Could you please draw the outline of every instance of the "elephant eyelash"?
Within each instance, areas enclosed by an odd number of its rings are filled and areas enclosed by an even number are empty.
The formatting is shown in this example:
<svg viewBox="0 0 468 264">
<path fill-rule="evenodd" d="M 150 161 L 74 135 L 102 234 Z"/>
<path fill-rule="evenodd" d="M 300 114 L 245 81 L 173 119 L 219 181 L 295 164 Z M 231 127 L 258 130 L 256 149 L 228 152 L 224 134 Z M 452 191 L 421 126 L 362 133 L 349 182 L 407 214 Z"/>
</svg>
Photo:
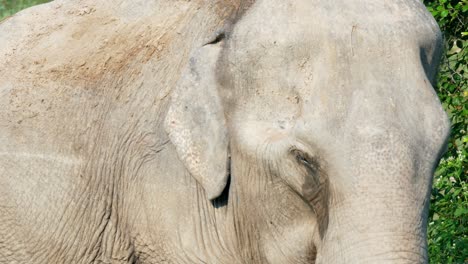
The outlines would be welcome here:
<svg viewBox="0 0 468 264">
<path fill-rule="evenodd" d="M 298 162 L 306 167 L 313 172 L 314 172 L 318 171 L 320 167 L 318 162 L 317 159 L 311 157 L 306 153 L 298 149 L 294 148 L 289 151 L 294 155 L 294 156 L 297 162 Z"/>
<path fill-rule="evenodd" d="M 310 167 L 311 165 L 312 167 L 312 164 L 306 156 L 301 153 L 301 154 L 296 155 L 296 159 L 301 163 L 305 165 Z"/>
</svg>

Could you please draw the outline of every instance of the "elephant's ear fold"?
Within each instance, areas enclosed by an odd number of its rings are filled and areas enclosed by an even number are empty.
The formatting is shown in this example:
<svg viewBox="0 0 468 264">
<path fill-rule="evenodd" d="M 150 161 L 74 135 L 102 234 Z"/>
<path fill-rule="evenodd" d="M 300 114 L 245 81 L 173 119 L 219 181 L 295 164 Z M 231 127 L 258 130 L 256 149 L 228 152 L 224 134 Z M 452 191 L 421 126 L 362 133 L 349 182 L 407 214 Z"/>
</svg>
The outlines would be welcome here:
<svg viewBox="0 0 468 264">
<path fill-rule="evenodd" d="M 208 199 L 212 200 L 221 195 L 227 183 L 228 177 L 228 140 L 226 124 L 221 99 L 218 94 L 216 76 L 215 78 L 216 66 L 222 44 L 218 42 L 208 44 L 200 48 L 193 54 L 176 87 L 172 94 L 171 103 L 165 122 L 165 128 L 177 151 L 178 156 L 191 174 L 204 189 L 207 195 Z"/>
</svg>

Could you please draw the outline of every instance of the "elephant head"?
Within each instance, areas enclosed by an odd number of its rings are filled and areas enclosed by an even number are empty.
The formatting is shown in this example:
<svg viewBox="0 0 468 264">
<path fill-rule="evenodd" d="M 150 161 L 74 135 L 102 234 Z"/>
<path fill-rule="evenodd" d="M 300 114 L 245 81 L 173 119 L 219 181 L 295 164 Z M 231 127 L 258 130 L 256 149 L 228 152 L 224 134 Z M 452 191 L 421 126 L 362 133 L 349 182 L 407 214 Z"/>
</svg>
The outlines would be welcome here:
<svg viewBox="0 0 468 264">
<path fill-rule="evenodd" d="M 431 85 L 434 81 L 441 48 L 441 34 L 434 20 L 419 1 L 265 1 L 259 0 L 231 27 L 194 52 L 173 94 L 165 125 L 168 134 L 186 168 L 204 189 L 208 199 L 213 200 L 229 187 L 228 211 L 234 215 L 232 232 L 241 255 L 255 263 L 370 263 L 417 263 L 427 261 L 425 234 L 429 193 L 433 171 L 442 152 L 449 130 L 448 120 Z M 232 183 L 227 187 L 229 176 Z"/>
</svg>

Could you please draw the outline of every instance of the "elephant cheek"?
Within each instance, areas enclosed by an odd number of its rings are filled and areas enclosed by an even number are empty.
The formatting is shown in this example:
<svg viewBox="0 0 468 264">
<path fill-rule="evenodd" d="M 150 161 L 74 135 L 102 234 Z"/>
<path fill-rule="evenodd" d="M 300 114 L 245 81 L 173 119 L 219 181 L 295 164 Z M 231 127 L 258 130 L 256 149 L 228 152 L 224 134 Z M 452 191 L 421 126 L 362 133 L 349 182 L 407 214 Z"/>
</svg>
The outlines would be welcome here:
<svg viewBox="0 0 468 264">
<path fill-rule="evenodd" d="M 268 261 L 266 263 L 276 264 L 289 263 L 314 263 L 317 251 L 315 245 L 320 239 L 315 231 L 317 224 L 315 220 L 309 217 L 296 221 L 287 225 L 282 224 L 278 224 L 273 221 L 267 224 L 270 229 L 263 237 L 263 250 Z"/>
<path fill-rule="evenodd" d="M 306 168 L 307 174 L 304 179 L 304 183 L 302 186 L 302 194 L 304 198 L 308 204 L 311 208 L 313 212 L 319 233 L 321 239 L 323 239 L 326 231 L 328 227 L 329 217 L 330 189 L 329 179 L 327 174 L 325 170 L 317 164 L 312 167 Z"/>
<path fill-rule="evenodd" d="M 304 184 L 303 193 L 304 191 L 304 196 L 306 200 L 311 207 L 313 211 L 314 216 L 317 223 L 317 227 L 319 232 L 320 238 L 323 238 L 328 227 L 329 217 L 329 202 L 328 204 L 329 196 L 329 192 L 325 184 L 315 188 L 311 188 L 309 184 Z"/>
</svg>

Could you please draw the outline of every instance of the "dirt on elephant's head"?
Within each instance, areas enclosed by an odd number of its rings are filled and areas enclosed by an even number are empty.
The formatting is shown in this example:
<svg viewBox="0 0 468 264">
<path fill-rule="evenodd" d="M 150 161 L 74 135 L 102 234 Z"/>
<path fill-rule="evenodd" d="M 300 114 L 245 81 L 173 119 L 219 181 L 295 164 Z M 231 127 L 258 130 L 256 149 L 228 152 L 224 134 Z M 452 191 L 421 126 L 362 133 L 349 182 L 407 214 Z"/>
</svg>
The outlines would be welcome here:
<svg viewBox="0 0 468 264">
<path fill-rule="evenodd" d="M 207 3 L 203 1 L 163 1 L 149 4 L 148 11 L 144 14 L 134 14 L 131 8 L 108 6 L 98 2 L 84 1 L 80 4 L 72 3 L 51 3 L 42 8 L 49 8 L 54 14 L 54 21 L 40 14 L 40 10 L 26 10 L 34 15 L 34 19 L 27 15 L 29 27 L 24 29 L 25 41 L 8 54 L 13 67 L 17 68 L 19 73 L 27 69 L 30 73 L 27 78 L 36 82 L 64 82 L 68 84 L 81 84 L 90 89 L 101 89 L 103 80 L 119 77 L 127 78 L 139 75 L 143 66 L 149 64 L 162 68 L 170 68 L 176 70 L 184 61 L 195 44 L 222 26 L 225 21 L 234 19 L 237 10 L 246 8 L 245 1 L 234 0 L 227 4 L 223 1 L 215 1 Z M 167 76 L 172 74 L 169 70 L 157 71 L 162 72 Z M 208 16 L 209 12 L 216 16 Z"/>
</svg>

